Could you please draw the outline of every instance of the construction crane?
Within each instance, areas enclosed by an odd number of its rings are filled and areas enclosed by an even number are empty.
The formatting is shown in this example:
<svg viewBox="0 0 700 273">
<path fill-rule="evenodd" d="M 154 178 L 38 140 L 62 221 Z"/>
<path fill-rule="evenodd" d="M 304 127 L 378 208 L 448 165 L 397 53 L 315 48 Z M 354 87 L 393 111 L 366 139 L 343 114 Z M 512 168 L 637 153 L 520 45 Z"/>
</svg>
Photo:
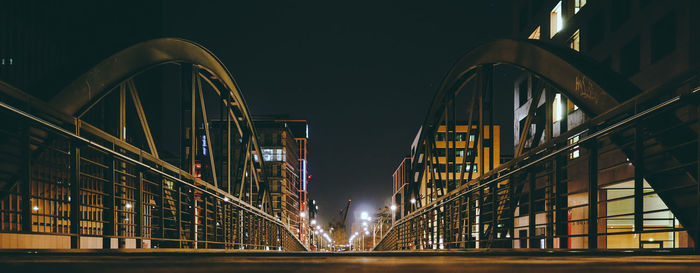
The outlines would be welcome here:
<svg viewBox="0 0 700 273">
<path fill-rule="evenodd" d="M 346 224 L 348 212 L 350 208 L 352 200 L 348 198 L 345 208 L 340 210 L 337 216 L 339 219 L 338 220 L 334 219 L 329 225 L 332 230 L 331 237 L 335 240 L 337 244 L 346 244 L 347 238 L 348 238 L 347 233 Z"/>
</svg>

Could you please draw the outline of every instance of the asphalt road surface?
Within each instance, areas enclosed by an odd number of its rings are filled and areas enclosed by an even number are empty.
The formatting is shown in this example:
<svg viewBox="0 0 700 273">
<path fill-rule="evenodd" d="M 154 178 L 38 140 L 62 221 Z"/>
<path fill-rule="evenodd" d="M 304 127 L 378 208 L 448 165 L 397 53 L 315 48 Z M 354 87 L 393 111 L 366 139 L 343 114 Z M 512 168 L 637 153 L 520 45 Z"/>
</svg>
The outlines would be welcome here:
<svg viewBox="0 0 700 273">
<path fill-rule="evenodd" d="M 700 272 L 700 255 L 670 255 L 648 254 L 643 255 L 574 253 L 562 254 L 476 253 L 416 253 L 342 254 L 272 253 L 187 252 L 152 253 L 140 252 L 119 253 L 61 252 L 40 253 L 22 252 L 0 252 L 0 272 L 40 272 L 44 273 L 67 272 L 92 272 L 96 273 L 123 272 L 135 273 L 144 272 L 163 272 L 167 273 L 194 272 L 214 273 L 219 272 L 300 272 L 311 273 L 350 272 L 357 273 L 361 272 L 400 273 L 417 272 L 515 272 L 522 273 L 535 272 L 539 273 L 554 272 L 633 272 L 637 273 L 650 272 L 658 273 L 677 272 Z"/>
</svg>

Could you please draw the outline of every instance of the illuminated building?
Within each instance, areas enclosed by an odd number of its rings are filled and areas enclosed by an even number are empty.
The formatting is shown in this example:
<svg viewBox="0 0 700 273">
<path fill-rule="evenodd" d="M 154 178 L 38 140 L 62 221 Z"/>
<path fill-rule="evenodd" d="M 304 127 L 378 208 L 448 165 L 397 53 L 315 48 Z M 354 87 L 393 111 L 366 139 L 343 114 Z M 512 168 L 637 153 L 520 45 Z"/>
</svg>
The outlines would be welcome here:
<svg viewBox="0 0 700 273">
<path fill-rule="evenodd" d="M 472 125 L 470 136 L 466 136 L 468 125 L 464 122 L 456 126 L 456 130 L 448 132 L 445 125 L 440 125 L 437 129 L 434 152 L 437 164 L 433 165 L 431 174 L 423 176 L 418 193 L 421 203 L 426 204 L 431 202 L 437 197 L 442 196 L 464 184 L 460 181 L 467 183 L 470 179 L 474 179 L 500 165 L 500 126 L 484 126 L 483 134 L 480 134 L 476 125 Z M 411 147 L 412 157 L 416 152 L 416 145 L 422 129 L 418 133 Z M 446 164 L 448 157 L 455 160 L 448 160 L 452 162 L 465 162 L 463 172 L 461 164 Z M 408 200 L 408 204 L 415 204 L 415 201 Z M 474 150 L 478 154 L 472 156 Z M 403 208 L 404 216 L 407 209 Z M 432 168 L 426 164 L 425 168 Z M 468 149 L 464 148 L 469 143 Z M 478 138 L 483 135 L 483 139 Z M 482 149 L 484 154 L 481 154 Z"/>
<path fill-rule="evenodd" d="M 287 223 L 292 231 L 297 232 L 300 240 L 308 244 L 308 228 L 310 224 L 310 212 L 307 204 L 307 186 L 310 175 L 308 171 L 308 149 L 309 135 L 308 122 L 304 120 L 291 120 L 272 116 L 270 117 L 257 117 L 254 122 L 259 135 L 264 160 L 269 183 L 272 200 L 273 214 L 279 216 L 283 222 Z"/>
<path fill-rule="evenodd" d="M 540 0 L 536 1 L 519 1 L 514 7 L 515 19 L 513 29 L 516 37 L 532 39 L 545 44 L 578 52 L 627 79 L 643 92 L 662 87 L 669 89 L 667 96 L 681 94 L 690 87 L 684 82 L 696 74 L 699 63 L 697 21 L 694 11 L 698 9 L 698 1 L 632 1 Z M 567 182 L 557 189 L 562 197 L 559 202 L 565 203 L 565 213 L 557 213 L 555 222 L 563 223 L 554 227 L 555 235 L 566 239 L 556 239 L 546 247 L 544 238 L 547 213 L 544 204 L 534 206 L 536 228 L 533 234 L 525 228 L 516 229 L 514 247 L 584 248 L 594 245 L 598 248 L 675 248 L 693 246 L 686 231 L 673 231 L 683 229 L 667 205 L 649 184 L 646 177 L 635 181 L 635 168 L 620 148 L 611 143 L 602 143 L 594 149 L 600 153 L 596 158 L 601 166 L 596 172 L 598 197 L 588 197 L 588 150 L 577 145 L 562 159 L 568 167 L 563 178 Z M 541 144 L 546 140 L 547 128 L 551 128 L 551 137 L 557 137 L 582 124 L 589 119 L 579 107 L 554 87 L 548 86 L 532 73 L 524 73 L 514 82 L 514 144 L 517 150 L 531 104 L 536 101 L 536 115 L 524 142 L 525 149 Z M 598 219 L 597 242 L 590 242 L 584 235 L 589 228 L 584 221 L 589 215 L 588 208 L 581 206 L 590 200 L 597 200 L 600 204 L 596 213 Z M 527 227 L 526 207 L 516 211 L 515 226 Z M 537 186 L 533 194 L 538 198 L 550 194 L 545 187 Z M 568 144 L 574 144 L 586 136 L 586 132 L 569 137 Z M 533 101 L 534 94 L 542 94 Z M 647 166 L 652 172 L 656 166 Z M 536 238 L 530 240 L 516 238 Z"/>
</svg>

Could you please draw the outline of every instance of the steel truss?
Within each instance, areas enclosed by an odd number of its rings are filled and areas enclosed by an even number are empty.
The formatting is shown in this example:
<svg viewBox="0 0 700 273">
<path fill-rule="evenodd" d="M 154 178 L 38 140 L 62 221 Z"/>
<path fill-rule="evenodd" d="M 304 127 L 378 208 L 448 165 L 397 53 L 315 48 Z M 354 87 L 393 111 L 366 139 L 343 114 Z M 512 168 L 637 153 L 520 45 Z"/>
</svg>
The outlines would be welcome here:
<svg viewBox="0 0 700 273">
<path fill-rule="evenodd" d="M 639 244 L 629 248 L 644 248 L 650 244 L 665 247 L 692 247 L 652 239 L 661 233 L 700 238 L 700 206 L 698 124 L 697 104 L 698 84 L 697 71 L 685 75 L 670 85 L 642 92 L 622 78 L 573 51 L 556 49 L 531 41 L 500 40 L 480 46 L 466 54 L 446 76 L 432 103 L 412 157 L 409 193 L 413 204 L 408 215 L 397 221 L 374 250 L 452 249 L 461 248 L 607 248 L 607 241 L 630 234 L 639 236 Z M 505 64 L 515 66 L 533 75 L 532 98 L 512 161 L 501 164 L 493 161 L 493 152 L 484 141 L 488 135 L 493 136 L 494 114 L 494 67 Z M 555 136 L 552 129 L 554 96 L 559 92 L 580 107 L 589 119 L 577 127 Z M 634 182 L 628 195 L 614 197 L 606 193 L 629 176 Z M 634 204 L 632 211 L 607 213 L 608 204 L 628 201 Z M 645 210 L 644 198 L 658 197 L 665 203 L 666 209 Z M 460 120 L 467 125 L 467 136 L 475 135 L 474 140 L 458 141 L 455 129 Z M 611 230 L 605 223 L 623 220 L 633 222 L 632 230 Z M 648 227 L 652 221 L 669 221 L 675 223 L 665 227 Z M 436 146 L 439 128 L 445 134 L 443 147 Z M 445 174 L 435 167 L 444 164 L 447 170 L 469 170 Z M 662 219 L 657 216 L 669 212 L 674 216 Z M 472 171 L 476 165 L 482 166 L 476 173 Z M 455 99 L 460 95 L 468 100 Z"/>
<path fill-rule="evenodd" d="M 167 38 L 149 41 L 130 47 L 105 60 L 79 78 L 47 103 L 32 97 L 6 84 L 1 84 L 0 102 L 2 119 L 0 154 L 3 158 L 0 171 L 0 232 L 51 235 L 70 239 L 70 248 L 95 247 L 95 241 L 103 248 L 126 247 L 254 249 L 265 250 L 307 250 L 304 246 L 282 222 L 271 215 L 270 195 L 255 131 L 246 106 L 232 77 L 218 59 L 201 46 L 185 40 Z M 179 102 L 165 119 L 179 119 L 179 126 L 163 129 L 169 132 L 155 137 L 148 119 L 150 107 L 163 105 L 166 98 L 141 92 L 152 89 L 153 74 L 157 75 L 156 85 L 173 86 Z M 175 151 L 163 143 L 168 138 L 177 146 Z"/>
</svg>

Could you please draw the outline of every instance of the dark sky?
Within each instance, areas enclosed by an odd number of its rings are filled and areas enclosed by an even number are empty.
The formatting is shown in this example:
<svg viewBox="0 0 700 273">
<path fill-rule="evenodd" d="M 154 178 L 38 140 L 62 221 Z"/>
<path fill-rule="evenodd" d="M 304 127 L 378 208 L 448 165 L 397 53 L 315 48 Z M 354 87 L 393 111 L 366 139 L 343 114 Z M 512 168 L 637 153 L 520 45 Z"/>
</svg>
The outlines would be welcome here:
<svg viewBox="0 0 700 273">
<path fill-rule="evenodd" d="M 310 123 L 310 169 L 314 180 L 309 184 L 310 198 L 318 200 L 322 220 L 330 220 L 350 197 L 354 200 L 351 213 L 383 206 L 391 197 L 391 176 L 403 156 L 408 154 L 410 144 L 423 121 L 431 99 L 442 78 L 454 62 L 470 48 L 484 41 L 511 35 L 511 1 L 485 1 L 374 1 L 362 3 L 355 1 L 227 1 L 215 2 L 165 1 L 165 26 L 167 35 L 186 38 L 204 45 L 223 61 L 239 84 L 252 115 L 288 114 L 295 119 L 307 119 Z"/>
</svg>

